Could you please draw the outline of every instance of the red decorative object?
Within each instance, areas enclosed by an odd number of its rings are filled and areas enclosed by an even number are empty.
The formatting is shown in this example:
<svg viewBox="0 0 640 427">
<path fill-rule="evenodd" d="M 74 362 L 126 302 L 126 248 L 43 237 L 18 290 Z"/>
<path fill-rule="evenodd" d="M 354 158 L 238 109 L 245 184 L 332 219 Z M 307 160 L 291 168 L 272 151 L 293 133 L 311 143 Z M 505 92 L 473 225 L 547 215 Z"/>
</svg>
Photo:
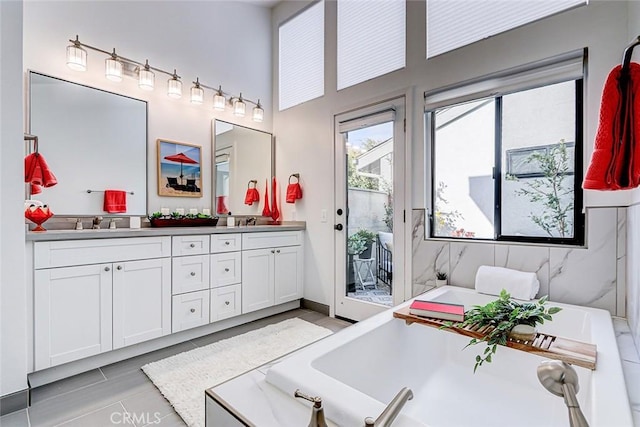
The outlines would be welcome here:
<svg viewBox="0 0 640 427">
<path fill-rule="evenodd" d="M 25 210 L 25 217 L 32 222 L 37 225 L 32 231 L 37 232 L 42 232 L 47 230 L 41 225 L 54 215 L 46 205 L 41 207 L 39 206 L 36 207 L 32 206 L 26 209 Z"/>
</svg>

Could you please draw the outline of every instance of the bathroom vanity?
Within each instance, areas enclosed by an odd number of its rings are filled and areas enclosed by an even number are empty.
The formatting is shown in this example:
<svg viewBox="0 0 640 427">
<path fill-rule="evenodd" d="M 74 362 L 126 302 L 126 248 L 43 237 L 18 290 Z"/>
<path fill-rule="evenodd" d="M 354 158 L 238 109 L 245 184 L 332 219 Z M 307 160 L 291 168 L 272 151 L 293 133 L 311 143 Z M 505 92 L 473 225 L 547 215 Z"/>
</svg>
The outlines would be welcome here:
<svg viewBox="0 0 640 427">
<path fill-rule="evenodd" d="M 58 230 L 27 234 L 27 256 L 33 262 L 27 273 L 33 284 L 33 332 L 31 373 L 75 361 L 97 366 L 206 334 L 298 307 L 303 293 L 303 222 L 276 226 L 167 228 L 120 229 L 114 230 Z M 70 375 L 77 371 L 71 365 L 64 365 Z"/>
</svg>

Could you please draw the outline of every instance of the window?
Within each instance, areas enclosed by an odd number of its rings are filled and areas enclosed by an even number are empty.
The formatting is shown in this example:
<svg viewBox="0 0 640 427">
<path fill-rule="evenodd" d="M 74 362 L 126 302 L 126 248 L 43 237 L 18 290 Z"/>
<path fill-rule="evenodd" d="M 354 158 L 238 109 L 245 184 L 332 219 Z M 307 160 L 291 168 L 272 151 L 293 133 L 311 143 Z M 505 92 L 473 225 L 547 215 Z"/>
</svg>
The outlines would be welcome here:
<svg viewBox="0 0 640 427">
<path fill-rule="evenodd" d="M 324 95 L 324 1 L 319 1 L 279 26 L 279 109 L 280 111 Z"/>
<path fill-rule="evenodd" d="M 464 101 L 447 103 L 443 93 L 425 94 L 426 102 L 436 101 L 435 107 L 427 109 L 425 118 L 429 131 L 432 151 L 432 200 L 431 235 L 435 237 L 483 239 L 571 244 L 584 243 L 584 218 L 581 212 L 582 194 L 580 187 L 582 176 L 582 114 L 583 82 L 578 63 L 570 59 L 561 65 L 549 66 L 514 75 L 493 76 L 465 88 L 456 88 L 446 92 L 461 95 Z M 482 87 L 486 93 L 497 93 L 471 99 L 473 90 Z M 552 82 L 548 81 L 550 70 L 562 70 L 563 78 L 555 75 Z M 500 84 L 511 89 L 505 92 L 486 86 Z M 521 88 L 513 89 L 513 82 L 520 82 Z"/>
<path fill-rule="evenodd" d="M 521 0 L 515 1 L 493 0 L 427 0 L 427 59 L 435 56 L 535 21 L 586 3 L 588 0 Z"/>
<path fill-rule="evenodd" d="M 406 45 L 405 27 L 406 17 L 406 0 L 379 0 L 371 1 L 349 0 L 342 0 L 337 2 L 337 90 L 342 89 L 405 67 Z"/>
</svg>

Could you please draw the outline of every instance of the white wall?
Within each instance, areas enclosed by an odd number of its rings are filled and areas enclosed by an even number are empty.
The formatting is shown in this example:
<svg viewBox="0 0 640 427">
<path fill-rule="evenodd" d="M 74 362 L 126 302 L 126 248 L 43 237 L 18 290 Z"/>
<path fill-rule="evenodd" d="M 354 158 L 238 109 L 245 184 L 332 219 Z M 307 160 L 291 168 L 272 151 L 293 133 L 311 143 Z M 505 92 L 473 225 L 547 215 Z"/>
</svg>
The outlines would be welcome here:
<svg viewBox="0 0 640 427">
<path fill-rule="evenodd" d="M 255 101 L 259 98 L 264 105 L 271 106 L 271 53 L 270 9 L 242 2 L 226 1 L 203 2 L 199 1 L 26 1 L 24 11 L 24 70 L 30 69 L 72 81 L 148 101 L 148 212 L 158 211 L 160 207 L 211 208 L 211 139 L 211 119 L 215 118 L 271 132 L 272 110 L 266 107 L 264 123 L 259 124 L 251 121 L 252 104 L 247 104 L 247 117 L 239 119 L 228 110 L 222 113 L 212 110 L 213 91 L 205 89 L 205 104 L 198 106 L 189 103 L 189 90 L 196 77 L 209 86 L 222 85 L 223 90 L 236 95 L 242 92 L 244 96 Z M 168 71 L 176 68 L 183 81 L 183 96 L 179 101 L 166 97 L 166 76 L 156 72 L 156 89 L 150 93 L 139 89 L 135 80 L 128 78 L 117 84 L 104 78 L 104 55 L 88 50 L 88 70 L 84 72 L 71 71 L 65 64 L 65 48 L 77 33 L 82 42 L 107 50 L 115 48 L 120 55 L 144 62 L 148 58 L 150 64 Z M 204 190 L 202 198 L 170 198 L 157 196 L 156 138 L 202 145 Z M 42 141 L 42 149 L 47 150 L 46 141 Z"/>
<path fill-rule="evenodd" d="M 601 89 L 608 72 L 620 60 L 621 52 L 629 41 L 626 26 L 628 11 L 627 1 L 593 1 L 587 6 L 578 8 L 473 44 L 425 61 L 425 2 L 407 2 L 407 64 L 406 68 L 340 91 L 336 91 L 336 2 L 326 1 L 325 96 L 281 112 L 274 111 L 274 132 L 277 141 L 276 160 L 279 180 L 294 171 L 307 178 L 304 200 L 295 206 L 297 219 L 307 220 L 307 249 L 305 253 L 305 298 L 332 305 L 332 296 L 334 268 L 333 253 L 333 222 L 320 222 L 320 209 L 334 210 L 333 147 L 333 115 L 366 104 L 387 94 L 407 91 L 415 93 L 414 104 L 408 106 L 407 122 L 413 137 L 410 143 L 413 175 L 407 178 L 407 184 L 412 186 L 412 208 L 424 208 L 429 197 L 426 182 L 422 92 L 584 47 L 589 47 L 589 66 L 586 87 L 585 131 L 585 165 L 590 157 L 598 120 Z M 278 92 L 277 69 L 277 44 L 278 24 L 305 6 L 305 2 L 283 2 L 274 9 L 273 18 L 274 60 L 274 100 Z M 585 197 L 587 205 L 625 205 L 629 199 L 628 193 L 589 193 Z M 292 207 L 284 208 L 285 219 L 292 217 Z"/>
<path fill-rule="evenodd" d="M 25 268 L 23 201 L 23 186 L 22 182 L 23 168 L 22 85 L 22 25 L 23 6 L 22 1 L 0 1 L 0 52 L 2 59 L 0 66 L 0 154 L 0 237 L 0 397 L 27 388 L 26 375 L 27 371 L 26 286 L 24 274 Z"/>
</svg>

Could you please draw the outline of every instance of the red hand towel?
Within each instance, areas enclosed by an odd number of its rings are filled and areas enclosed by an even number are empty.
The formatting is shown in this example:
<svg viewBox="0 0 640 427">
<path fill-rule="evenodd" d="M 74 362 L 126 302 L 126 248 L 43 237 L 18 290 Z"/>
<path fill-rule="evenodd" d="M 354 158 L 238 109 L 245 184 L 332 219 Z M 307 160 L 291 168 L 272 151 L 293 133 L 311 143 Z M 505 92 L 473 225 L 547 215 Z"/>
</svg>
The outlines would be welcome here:
<svg viewBox="0 0 640 427">
<path fill-rule="evenodd" d="M 258 190 L 254 187 L 252 190 L 253 202 L 259 202 L 260 198 Z"/>
<path fill-rule="evenodd" d="M 38 153 L 31 153 L 24 158 L 25 163 L 24 167 L 25 173 L 25 182 L 46 187 L 50 187 L 57 184 L 57 180 L 55 176 L 48 166 L 43 156 Z"/>
<path fill-rule="evenodd" d="M 246 192 L 244 204 L 251 206 L 253 203 L 253 197 L 252 188 L 248 188 Z"/>
<path fill-rule="evenodd" d="M 268 187 L 268 180 L 266 180 L 265 191 L 265 198 L 264 196 L 265 204 L 262 213 L 263 216 L 270 216 L 273 214 L 272 213 L 269 206 Z"/>
<path fill-rule="evenodd" d="M 31 195 L 38 194 L 42 192 L 42 186 L 35 184 L 30 184 L 31 191 L 30 192 Z"/>
<path fill-rule="evenodd" d="M 227 196 L 217 196 L 216 210 L 217 214 L 226 214 L 229 212 L 225 202 Z"/>
<path fill-rule="evenodd" d="M 126 191 L 120 190 L 105 190 L 104 195 L 104 199 L 103 210 L 109 213 L 125 213 L 127 209 L 126 204 Z"/>
<path fill-rule="evenodd" d="M 301 187 L 299 183 L 293 183 L 288 185 L 287 189 L 286 198 L 286 202 L 289 203 L 295 203 L 295 200 L 303 198 L 302 197 L 302 191 Z"/>
<path fill-rule="evenodd" d="M 640 64 L 630 63 L 629 74 L 630 78 L 626 95 L 621 93 L 619 85 L 621 66 L 616 66 L 610 73 L 605 83 L 602 96 L 600 112 L 600 120 L 590 164 L 587 170 L 583 184 L 583 189 L 608 190 L 615 190 L 633 188 L 640 185 L 640 141 L 635 140 L 640 136 L 640 73 Z M 626 111 L 625 117 L 620 117 L 621 109 L 624 103 Z"/>
<path fill-rule="evenodd" d="M 271 218 L 275 221 L 277 221 L 280 216 L 280 213 L 277 206 L 277 184 L 276 179 L 277 178 L 273 177 L 272 182 L 272 196 L 273 198 L 272 203 L 272 207 Z"/>
</svg>

